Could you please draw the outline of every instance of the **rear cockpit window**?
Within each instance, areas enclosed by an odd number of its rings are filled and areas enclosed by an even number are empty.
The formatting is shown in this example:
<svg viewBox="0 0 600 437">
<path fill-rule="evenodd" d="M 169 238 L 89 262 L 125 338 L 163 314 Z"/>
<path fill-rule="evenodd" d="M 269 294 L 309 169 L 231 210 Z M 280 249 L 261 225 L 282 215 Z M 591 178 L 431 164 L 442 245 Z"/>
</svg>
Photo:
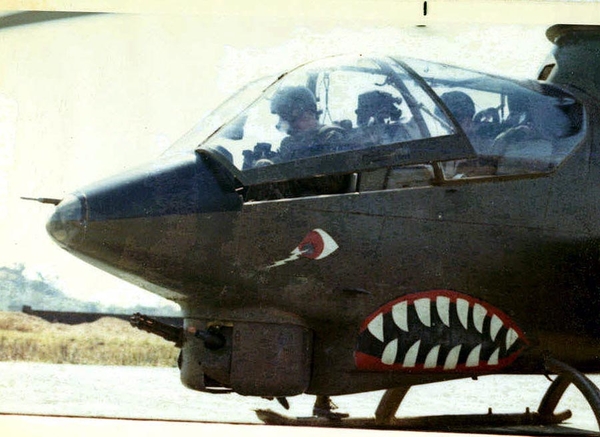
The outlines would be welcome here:
<svg viewBox="0 0 600 437">
<path fill-rule="evenodd" d="M 478 155 L 478 159 L 453 161 L 443 164 L 445 178 L 452 179 L 481 176 L 530 174 L 550 172 L 563 162 L 581 141 L 584 135 L 584 113 L 582 105 L 567 93 L 551 85 L 534 82 L 520 83 L 458 68 L 409 59 L 404 61 L 419 74 L 437 94 L 451 113 L 468 137 Z"/>
</svg>

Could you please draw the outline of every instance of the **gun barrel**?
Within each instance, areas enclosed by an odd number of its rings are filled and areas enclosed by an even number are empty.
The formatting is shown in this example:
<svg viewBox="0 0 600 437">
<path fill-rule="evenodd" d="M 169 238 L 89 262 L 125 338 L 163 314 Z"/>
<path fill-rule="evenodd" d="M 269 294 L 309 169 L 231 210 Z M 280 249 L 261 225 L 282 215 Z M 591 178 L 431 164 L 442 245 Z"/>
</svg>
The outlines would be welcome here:
<svg viewBox="0 0 600 437">
<path fill-rule="evenodd" d="M 182 347 L 184 335 L 183 334 L 183 329 L 173 326 L 164 323 L 145 315 L 139 313 L 135 313 L 130 318 L 130 323 L 132 326 L 149 333 L 157 335 L 168 341 L 174 342 L 176 347 Z"/>
</svg>

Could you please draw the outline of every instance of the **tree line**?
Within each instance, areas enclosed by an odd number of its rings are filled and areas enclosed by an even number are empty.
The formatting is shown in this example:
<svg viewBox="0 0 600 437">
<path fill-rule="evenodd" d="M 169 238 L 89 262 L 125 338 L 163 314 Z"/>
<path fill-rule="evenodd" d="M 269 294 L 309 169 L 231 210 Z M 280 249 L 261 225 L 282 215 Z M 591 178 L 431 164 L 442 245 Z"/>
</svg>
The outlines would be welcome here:
<svg viewBox="0 0 600 437">
<path fill-rule="evenodd" d="M 120 314 L 124 313 L 128 314 L 138 312 L 151 315 L 180 316 L 179 312 L 169 305 L 159 306 L 146 306 L 142 305 L 128 306 L 122 306 L 97 302 L 84 301 L 68 296 L 53 282 L 40 273 L 33 275 L 26 275 L 27 267 L 21 263 L 10 266 L 0 267 L 0 311 L 21 311 L 23 306 L 29 306 L 33 309 L 55 311 L 88 312 L 109 313 Z"/>
</svg>

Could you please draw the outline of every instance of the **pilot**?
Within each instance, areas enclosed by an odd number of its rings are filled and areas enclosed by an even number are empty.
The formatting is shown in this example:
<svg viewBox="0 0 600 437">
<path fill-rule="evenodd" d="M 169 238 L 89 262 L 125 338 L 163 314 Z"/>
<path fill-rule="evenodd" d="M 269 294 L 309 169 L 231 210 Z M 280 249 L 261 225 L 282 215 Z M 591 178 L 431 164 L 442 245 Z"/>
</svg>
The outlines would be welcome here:
<svg viewBox="0 0 600 437">
<path fill-rule="evenodd" d="M 475 114 L 475 106 L 473 101 L 469 95 L 461 91 L 450 91 L 440 95 L 441 99 L 459 124 L 475 148 L 475 143 L 479 143 L 479 139 L 476 134 L 473 122 L 473 118 Z M 458 160 L 445 163 L 444 168 L 445 177 L 454 179 L 465 177 L 467 174 L 472 175 L 477 172 L 479 165 L 478 160 Z"/>
<path fill-rule="evenodd" d="M 474 133 L 473 118 L 475 114 L 475 106 L 473 101 L 469 95 L 461 91 L 452 91 L 439 95 L 441 99 L 452 113 L 465 133 L 469 136 Z"/>
<path fill-rule="evenodd" d="M 277 161 L 283 162 L 326 153 L 334 150 L 340 144 L 344 137 L 344 130 L 338 126 L 326 126 L 319 123 L 318 118 L 319 112 L 314 94 L 308 88 L 301 86 L 285 87 L 278 91 L 271 102 L 271 112 L 279 116 L 278 129 L 289 135 L 281 141 Z"/>
<path fill-rule="evenodd" d="M 271 112 L 279 116 L 277 129 L 289 134 L 281 142 L 278 152 L 270 154 L 252 164 L 253 167 L 267 166 L 276 163 L 286 162 L 336 151 L 343 143 L 345 136 L 345 129 L 339 126 L 326 126 L 319 123 L 316 99 L 313 93 L 307 87 L 297 86 L 282 88 L 276 93 L 271 102 Z M 264 200 L 271 199 L 300 197 L 316 195 L 345 193 L 352 189 L 352 175 L 333 175 L 319 176 L 315 175 L 307 178 L 284 181 L 275 185 L 268 184 L 260 190 L 254 189 L 248 194 L 249 198 Z"/>
<path fill-rule="evenodd" d="M 528 115 L 527 110 L 530 98 L 527 94 L 520 93 L 509 94 L 507 100 L 509 113 L 504 122 L 503 123 L 503 127 L 507 129 L 521 125 L 526 124 Z"/>
<path fill-rule="evenodd" d="M 447 162 L 444 166 L 444 173 L 447 178 L 457 179 L 466 177 L 490 175 L 496 173 L 496 162 L 489 157 L 493 142 L 493 138 L 486 134 L 484 128 L 486 124 L 476 123 L 473 118 L 478 119 L 482 116 L 486 117 L 490 115 L 493 119 L 495 108 L 490 108 L 475 115 L 475 105 L 471 97 L 463 91 L 451 91 L 440 95 L 440 97 L 460 125 L 479 157 L 475 159 L 459 160 Z"/>
</svg>

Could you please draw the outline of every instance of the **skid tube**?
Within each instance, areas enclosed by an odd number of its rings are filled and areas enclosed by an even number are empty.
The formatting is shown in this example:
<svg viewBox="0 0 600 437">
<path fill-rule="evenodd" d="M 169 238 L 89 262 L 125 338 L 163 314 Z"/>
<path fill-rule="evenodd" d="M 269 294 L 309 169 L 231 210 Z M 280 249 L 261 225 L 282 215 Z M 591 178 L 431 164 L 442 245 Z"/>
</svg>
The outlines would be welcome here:
<svg viewBox="0 0 600 437">
<path fill-rule="evenodd" d="M 600 435 L 594 432 L 559 426 L 573 416 L 570 410 L 555 413 L 556 407 L 568 387 L 572 384 L 582 393 L 593 411 L 600 430 L 600 390 L 590 379 L 572 367 L 553 358 L 547 358 L 544 364 L 548 373 L 557 375 L 545 393 L 536 412 L 532 412 L 527 409 L 524 413 L 508 414 L 494 414 L 490 408 L 486 414 L 446 415 L 400 418 L 396 417 L 397 410 L 411 386 L 392 388 L 385 391 L 377 407 L 374 418 L 354 418 L 330 419 L 323 417 L 306 417 L 296 418 L 287 416 L 268 410 L 257 410 L 256 414 L 265 424 L 280 425 L 379 429 L 474 432 L 503 432 L 537 435 Z"/>
</svg>

